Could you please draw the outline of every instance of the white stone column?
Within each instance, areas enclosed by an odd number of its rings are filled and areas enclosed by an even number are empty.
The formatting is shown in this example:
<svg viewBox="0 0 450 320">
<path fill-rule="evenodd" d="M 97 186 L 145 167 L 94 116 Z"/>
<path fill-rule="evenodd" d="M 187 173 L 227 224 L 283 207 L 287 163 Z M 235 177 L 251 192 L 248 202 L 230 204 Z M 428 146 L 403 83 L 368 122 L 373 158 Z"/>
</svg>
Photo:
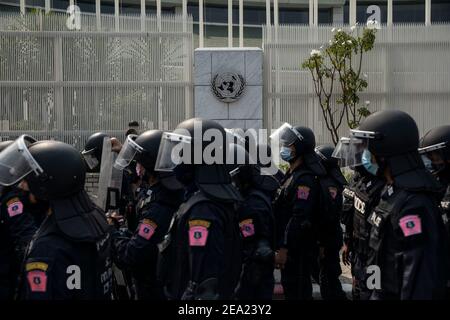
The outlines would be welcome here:
<svg viewBox="0 0 450 320">
<path fill-rule="evenodd" d="M 239 0 L 239 47 L 243 47 L 244 46 L 243 41 L 244 36 L 243 31 L 244 33 L 243 23 L 244 25 L 243 18 L 243 0 Z"/>
<path fill-rule="evenodd" d="M 204 47 L 204 28 L 203 13 L 203 9 L 204 3 L 203 5 L 203 0 L 199 0 L 199 47 L 202 48 Z"/>
<path fill-rule="evenodd" d="M 228 0 L 228 47 L 233 47 L 233 0 Z"/>
</svg>

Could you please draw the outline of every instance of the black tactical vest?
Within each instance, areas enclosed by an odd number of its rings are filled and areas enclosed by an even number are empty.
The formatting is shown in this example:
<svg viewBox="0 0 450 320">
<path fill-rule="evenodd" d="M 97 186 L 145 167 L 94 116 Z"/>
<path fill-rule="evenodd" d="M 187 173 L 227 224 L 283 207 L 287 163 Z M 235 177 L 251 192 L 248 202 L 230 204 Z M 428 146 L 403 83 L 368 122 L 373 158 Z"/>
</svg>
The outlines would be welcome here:
<svg viewBox="0 0 450 320">
<path fill-rule="evenodd" d="M 353 201 L 354 205 L 353 230 L 353 237 L 362 242 L 359 246 L 363 248 L 355 247 L 355 250 L 362 251 L 364 250 L 370 235 L 370 225 L 368 222 L 370 215 L 375 206 L 377 206 L 379 202 L 381 192 L 384 186 L 384 181 L 375 177 L 361 179 L 357 184 L 354 190 L 354 197 Z"/>
<path fill-rule="evenodd" d="M 183 203 L 175 214 L 170 225 L 169 230 L 165 238 L 158 246 L 160 253 L 158 260 L 158 278 L 164 285 L 165 294 L 169 300 L 179 300 L 183 294 L 188 285 L 189 280 L 198 281 L 192 273 L 189 256 L 188 223 L 191 208 L 202 202 L 214 202 L 203 194 L 199 191 L 189 198 L 187 202 Z M 225 254 L 226 258 L 224 260 L 227 264 L 224 268 L 224 278 L 219 280 L 218 290 L 219 297 L 223 299 L 230 299 L 239 279 L 241 265 L 240 252 L 240 243 L 241 239 L 238 227 L 238 220 L 232 207 L 224 204 L 220 206 L 226 211 L 225 218 L 228 220 L 224 222 L 226 227 L 225 234 L 226 240 Z"/>
</svg>

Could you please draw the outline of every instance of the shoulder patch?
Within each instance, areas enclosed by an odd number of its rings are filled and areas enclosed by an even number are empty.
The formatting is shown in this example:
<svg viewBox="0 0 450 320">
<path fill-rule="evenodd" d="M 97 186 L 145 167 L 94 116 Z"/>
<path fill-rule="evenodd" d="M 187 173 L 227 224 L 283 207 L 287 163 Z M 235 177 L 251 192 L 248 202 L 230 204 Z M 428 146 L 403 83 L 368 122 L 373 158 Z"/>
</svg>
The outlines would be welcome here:
<svg viewBox="0 0 450 320">
<path fill-rule="evenodd" d="M 303 200 L 307 200 L 309 198 L 310 188 L 306 186 L 298 186 L 297 193 L 297 198 Z"/>
<path fill-rule="evenodd" d="M 26 271 L 37 270 L 47 271 L 48 267 L 48 264 L 43 262 L 28 262 L 25 267 Z"/>
<path fill-rule="evenodd" d="M 7 201 L 7 210 L 9 217 L 13 217 L 19 215 L 23 213 L 23 208 L 24 208 L 23 204 L 18 197 L 15 197 Z"/>
<path fill-rule="evenodd" d="M 338 193 L 338 191 L 336 187 L 330 187 L 328 188 L 331 198 L 332 196 L 333 201 L 335 199 Z"/>
<path fill-rule="evenodd" d="M 189 221 L 189 242 L 190 246 L 205 246 L 207 241 L 209 231 L 208 228 L 209 228 L 211 224 L 209 221 L 203 220 L 193 220 Z"/>
<path fill-rule="evenodd" d="M 402 231 L 404 236 L 407 237 L 418 234 L 422 234 L 422 229 L 421 220 L 419 216 L 417 215 L 408 215 L 406 216 L 405 216 L 399 220 L 399 225 Z"/>
<path fill-rule="evenodd" d="M 241 232 L 244 238 L 252 236 L 255 234 L 255 230 L 254 226 L 253 219 L 246 219 L 242 221 L 239 224 Z"/>
<path fill-rule="evenodd" d="M 27 272 L 27 279 L 31 292 L 47 292 L 47 276 L 46 272 L 48 268 L 48 264 L 43 262 L 31 262 L 26 264 L 25 268 Z"/>
<path fill-rule="evenodd" d="M 157 224 L 151 220 L 149 219 L 142 219 L 144 220 L 140 223 L 139 228 L 138 235 L 143 238 L 147 240 L 149 240 L 152 236 L 154 234 L 156 227 L 157 229 Z"/>
<path fill-rule="evenodd" d="M 209 227 L 211 223 L 209 221 L 198 219 L 194 220 L 190 220 L 189 222 L 189 225 L 190 227 L 195 226 L 202 226 L 206 228 L 210 228 Z"/>
</svg>

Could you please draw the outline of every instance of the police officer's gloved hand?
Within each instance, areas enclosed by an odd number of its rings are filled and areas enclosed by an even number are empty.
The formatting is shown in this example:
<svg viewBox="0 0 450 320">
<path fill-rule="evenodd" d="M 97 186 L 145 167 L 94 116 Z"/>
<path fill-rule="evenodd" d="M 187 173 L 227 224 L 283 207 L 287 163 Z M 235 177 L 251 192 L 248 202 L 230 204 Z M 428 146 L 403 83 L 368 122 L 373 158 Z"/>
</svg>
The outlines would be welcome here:
<svg viewBox="0 0 450 320">
<path fill-rule="evenodd" d="M 117 229 L 121 229 L 121 228 L 125 227 L 125 218 L 121 215 L 118 213 L 114 211 L 115 212 L 110 212 L 106 213 L 107 220 L 109 224 L 113 226 Z"/>
</svg>

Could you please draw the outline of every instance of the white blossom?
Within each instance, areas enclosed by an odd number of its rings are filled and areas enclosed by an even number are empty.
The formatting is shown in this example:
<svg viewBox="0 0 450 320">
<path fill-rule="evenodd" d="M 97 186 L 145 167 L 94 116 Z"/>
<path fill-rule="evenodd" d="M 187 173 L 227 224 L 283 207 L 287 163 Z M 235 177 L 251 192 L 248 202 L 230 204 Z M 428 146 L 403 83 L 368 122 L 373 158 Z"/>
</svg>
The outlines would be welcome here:
<svg viewBox="0 0 450 320">
<path fill-rule="evenodd" d="M 355 25 L 350 28 L 352 32 L 353 31 L 356 29 L 356 25 Z"/>
<path fill-rule="evenodd" d="M 366 100 L 365 103 L 366 106 L 370 105 L 370 101 L 368 100 Z"/>
<path fill-rule="evenodd" d="M 367 73 L 363 73 L 363 77 L 367 79 L 368 77 Z"/>
<path fill-rule="evenodd" d="M 352 41 L 350 40 L 347 41 L 348 44 L 352 44 Z"/>
<path fill-rule="evenodd" d="M 331 31 L 333 34 L 336 30 L 336 28 L 332 28 Z"/>
<path fill-rule="evenodd" d="M 338 29 L 338 32 L 341 32 L 342 30 L 343 29 Z"/>
<path fill-rule="evenodd" d="M 317 50 L 313 49 L 310 54 L 311 57 L 317 56 L 321 56 L 321 54 L 322 54 L 320 50 Z"/>
<path fill-rule="evenodd" d="M 332 40 L 329 40 L 329 45 L 332 45 L 333 44 Z"/>
</svg>

